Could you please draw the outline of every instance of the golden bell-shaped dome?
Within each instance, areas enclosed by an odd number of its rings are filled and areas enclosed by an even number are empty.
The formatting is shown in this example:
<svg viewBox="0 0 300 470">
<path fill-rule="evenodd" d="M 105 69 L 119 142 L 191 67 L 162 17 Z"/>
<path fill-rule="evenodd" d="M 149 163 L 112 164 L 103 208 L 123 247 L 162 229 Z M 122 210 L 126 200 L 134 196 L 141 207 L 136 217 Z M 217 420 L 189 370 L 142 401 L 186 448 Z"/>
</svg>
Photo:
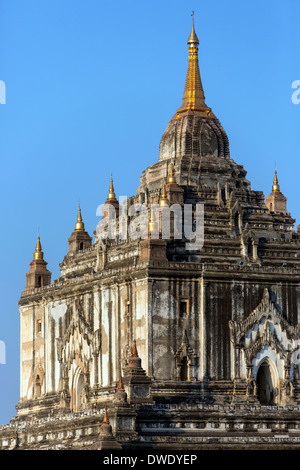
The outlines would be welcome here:
<svg viewBox="0 0 300 470">
<path fill-rule="evenodd" d="M 166 191 L 166 186 L 164 183 L 163 186 L 162 191 L 159 204 L 160 207 L 167 207 L 169 205 L 168 202 Z"/>
<path fill-rule="evenodd" d="M 78 207 L 78 212 L 77 221 L 75 225 L 75 231 L 84 231 L 84 224 L 82 218 L 80 204 Z"/>
<path fill-rule="evenodd" d="M 174 166 L 172 162 L 171 162 L 170 166 L 170 170 L 167 182 L 168 184 L 172 184 L 176 183 L 176 181 L 174 175 Z"/>
<path fill-rule="evenodd" d="M 112 201 L 116 201 L 116 197 L 115 195 L 113 183 L 113 179 L 111 175 L 110 188 L 109 186 L 109 191 L 108 195 L 107 200 Z"/>
<path fill-rule="evenodd" d="M 38 237 L 35 249 L 34 256 L 34 260 L 43 260 L 43 254 L 40 240 L 40 236 L 38 234 Z"/>
<path fill-rule="evenodd" d="M 280 187 L 278 181 L 277 175 L 277 171 L 275 169 L 275 173 L 273 182 L 272 191 L 274 192 L 278 192 L 280 191 Z"/>
</svg>

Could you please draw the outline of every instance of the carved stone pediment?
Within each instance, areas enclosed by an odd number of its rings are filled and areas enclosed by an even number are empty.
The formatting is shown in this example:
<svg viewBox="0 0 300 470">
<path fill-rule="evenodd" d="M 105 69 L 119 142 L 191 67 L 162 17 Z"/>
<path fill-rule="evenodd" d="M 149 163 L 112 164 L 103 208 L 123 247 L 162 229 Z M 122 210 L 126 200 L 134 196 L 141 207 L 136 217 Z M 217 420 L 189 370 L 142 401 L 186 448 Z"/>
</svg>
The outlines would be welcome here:
<svg viewBox="0 0 300 470">
<path fill-rule="evenodd" d="M 296 340 L 298 328 L 291 325 L 282 313 L 282 311 L 276 302 L 275 296 L 265 287 L 262 300 L 254 311 L 244 320 L 240 322 L 230 321 L 231 339 L 234 344 L 248 348 L 253 347 L 254 343 L 263 337 L 265 341 L 281 342 L 276 332 L 278 329 L 285 333 L 286 337 L 290 341 Z M 272 325 L 273 325 L 279 328 L 273 328 Z"/>
<path fill-rule="evenodd" d="M 279 361 L 281 369 L 290 368 L 293 354 L 298 346 L 299 326 L 292 326 L 284 315 L 280 307 L 276 301 L 275 295 L 266 288 L 264 290 L 261 302 L 247 318 L 240 322 L 234 321 L 229 322 L 232 346 L 233 346 L 235 358 L 235 364 L 234 377 L 240 377 L 246 374 L 242 373 L 246 370 L 250 371 L 253 366 L 257 367 L 261 358 L 270 354 L 274 356 L 275 361 Z"/>
<path fill-rule="evenodd" d="M 256 338 L 252 339 L 252 334 L 248 345 L 245 345 L 245 356 L 248 364 L 254 356 L 255 358 L 259 352 L 263 350 L 266 345 L 269 346 L 278 353 L 281 358 L 286 360 L 288 353 L 288 348 L 285 347 L 278 337 L 274 328 L 270 320 L 266 319 L 263 324 L 262 330 L 260 333 L 259 327 L 256 331 L 255 337 Z"/>
</svg>

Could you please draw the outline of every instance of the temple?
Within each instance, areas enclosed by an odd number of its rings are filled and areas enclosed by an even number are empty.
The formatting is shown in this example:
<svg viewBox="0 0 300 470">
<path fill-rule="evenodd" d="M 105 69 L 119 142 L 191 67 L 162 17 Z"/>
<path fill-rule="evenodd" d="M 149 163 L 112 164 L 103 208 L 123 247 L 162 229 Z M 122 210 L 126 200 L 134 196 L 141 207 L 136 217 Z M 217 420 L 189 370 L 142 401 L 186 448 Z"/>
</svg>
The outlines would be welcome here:
<svg viewBox="0 0 300 470">
<path fill-rule="evenodd" d="M 102 218 L 92 236 L 86 232 L 80 206 L 74 229 L 68 239 L 69 249 L 60 265 L 60 277 L 52 282 L 39 238 L 19 303 L 21 327 L 20 394 L 15 416 L 9 424 L 0 428 L 0 448 L 5 449 L 199 449 L 300 447 L 300 379 L 299 375 L 300 307 L 300 233 L 295 231 L 295 220 L 287 210 L 287 200 L 280 190 L 276 170 L 271 194 L 266 199 L 262 191 L 252 190 L 245 168 L 231 159 L 228 137 L 220 122 L 206 103 L 198 60 L 199 41 L 193 24 L 188 41 L 188 68 L 181 106 L 176 109 L 160 141 L 158 158 L 142 173 L 136 193 L 122 204 L 118 201 L 112 177 L 102 211 Z"/>
</svg>

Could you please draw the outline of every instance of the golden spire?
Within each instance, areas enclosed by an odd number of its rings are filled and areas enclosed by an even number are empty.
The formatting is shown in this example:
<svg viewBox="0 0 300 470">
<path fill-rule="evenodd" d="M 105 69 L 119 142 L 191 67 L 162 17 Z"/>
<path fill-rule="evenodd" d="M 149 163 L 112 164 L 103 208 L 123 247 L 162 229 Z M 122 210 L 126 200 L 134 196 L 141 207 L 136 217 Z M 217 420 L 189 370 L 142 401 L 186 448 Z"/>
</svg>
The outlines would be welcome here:
<svg viewBox="0 0 300 470">
<path fill-rule="evenodd" d="M 78 214 L 77 221 L 75 225 L 75 231 L 84 231 L 84 224 L 82 220 L 80 205 L 79 203 L 78 208 Z"/>
<path fill-rule="evenodd" d="M 114 201 L 116 201 L 116 198 L 114 190 L 112 175 L 111 174 L 111 179 L 110 184 L 109 191 L 108 195 L 107 200 Z"/>
<path fill-rule="evenodd" d="M 34 260 L 43 260 L 43 254 L 40 240 L 40 236 L 38 234 L 38 237 L 35 249 L 34 256 Z"/>
<path fill-rule="evenodd" d="M 280 188 L 278 183 L 277 172 L 275 168 L 275 173 L 273 182 L 272 191 L 275 192 L 279 192 L 280 190 Z"/>
<path fill-rule="evenodd" d="M 170 168 L 169 176 L 167 182 L 169 184 L 177 183 L 176 182 L 174 175 L 174 166 L 172 162 L 171 161 Z"/>
<path fill-rule="evenodd" d="M 193 19 L 192 29 L 189 37 L 187 43 L 189 46 L 189 54 L 188 67 L 182 104 L 180 108 L 177 111 L 177 119 L 182 114 L 189 111 L 207 116 L 210 113 L 211 109 L 207 107 L 200 74 L 198 59 L 198 47 L 199 41 L 194 28 L 194 11 L 192 15 Z"/>
<path fill-rule="evenodd" d="M 160 207 L 164 207 L 168 206 L 168 202 L 166 192 L 166 186 L 164 183 L 163 186 L 160 200 L 159 205 Z"/>
</svg>

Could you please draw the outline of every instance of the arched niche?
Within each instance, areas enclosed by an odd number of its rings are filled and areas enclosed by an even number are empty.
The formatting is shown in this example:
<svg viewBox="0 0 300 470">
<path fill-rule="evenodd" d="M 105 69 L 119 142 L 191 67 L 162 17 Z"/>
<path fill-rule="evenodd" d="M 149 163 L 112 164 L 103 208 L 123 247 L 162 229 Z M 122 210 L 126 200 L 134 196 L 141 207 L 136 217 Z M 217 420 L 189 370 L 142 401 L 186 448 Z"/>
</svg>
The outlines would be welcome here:
<svg viewBox="0 0 300 470">
<path fill-rule="evenodd" d="M 86 384 L 84 379 L 84 375 L 82 369 L 78 366 L 75 371 L 73 379 L 72 394 L 72 409 L 74 412 L 78 412 L 83 409 L 84 409 L 86 402 L 85 390 Z"/>
</svg>

